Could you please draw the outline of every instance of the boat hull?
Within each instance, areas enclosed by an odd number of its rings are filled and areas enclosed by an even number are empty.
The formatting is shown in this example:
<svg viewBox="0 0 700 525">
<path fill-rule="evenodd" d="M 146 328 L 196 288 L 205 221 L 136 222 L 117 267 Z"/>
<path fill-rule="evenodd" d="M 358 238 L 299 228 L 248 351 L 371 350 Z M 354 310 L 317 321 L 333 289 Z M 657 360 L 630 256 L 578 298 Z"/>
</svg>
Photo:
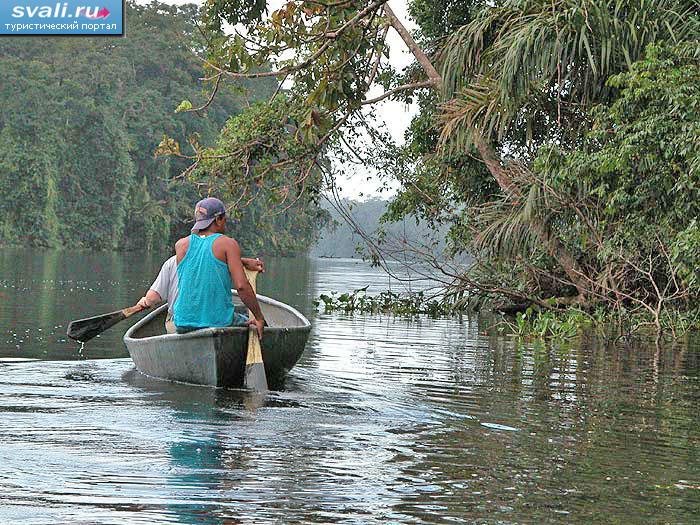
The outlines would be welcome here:
<svg viewBox="0 0 700 525">
<path fill-rule="evenodd" d="M 240 388 L 244 386 L 245 367 L 249 333 L 246 327 L 208 328 L 184 334 L 165 334 L 164 321 L 168 305 L 163 305 L 130 328 L 124 337 L 124 342 L 137 369 L 143 374 L 164 380 L 216 387 Z M 280 388 L 287 374 L 297 362 L 303 353 L 311 327 L 304 316 L 291 307 L 263 296 L 257 296 L 264 314 L 271 326 L 265 329 L 262 352 L 268 383 L 271 388 Z"/>
</svg>

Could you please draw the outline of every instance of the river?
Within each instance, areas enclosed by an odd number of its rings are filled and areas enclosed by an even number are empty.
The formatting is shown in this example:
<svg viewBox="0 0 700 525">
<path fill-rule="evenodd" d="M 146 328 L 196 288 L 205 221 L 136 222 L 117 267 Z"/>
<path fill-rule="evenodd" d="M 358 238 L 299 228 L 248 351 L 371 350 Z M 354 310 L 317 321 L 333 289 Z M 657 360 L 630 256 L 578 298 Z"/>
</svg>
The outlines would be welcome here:
<svg viewBox="0 0 700 525">
<path fill-rule="evenodd" d="M 463 317 L 445 319 L 316 313 L 311 302 L 320 293 L 371 286 L 372 292 L 402 285 L 358 260 L 268 259 L 268 272 L 258 280 L 259 291 L 293 305 L 309 317 L 314 327 L 305 354 L 280 391 L 271 393 L 262 407 L 252 409 L 246 392 L 191 387 L 147 379 L 136 372 L 121 340 L 126 322 L 81 347 L 64 336 L 68 321 L 132 305 L 151 283 L 164 257 L 155 255 L 46 252 L 4 248 L 0 254 L 0 523 L 152 524 L 157 523 L 221 524 L 298 523 L 697 523 L 700 519 L 700 347 L 696 339 L 683 346 L 657 348 L 653 345 L 609 346 L 588 338 L 571 347 L 526 343 L 488 331 L 493 320 Z"/>
</svg>

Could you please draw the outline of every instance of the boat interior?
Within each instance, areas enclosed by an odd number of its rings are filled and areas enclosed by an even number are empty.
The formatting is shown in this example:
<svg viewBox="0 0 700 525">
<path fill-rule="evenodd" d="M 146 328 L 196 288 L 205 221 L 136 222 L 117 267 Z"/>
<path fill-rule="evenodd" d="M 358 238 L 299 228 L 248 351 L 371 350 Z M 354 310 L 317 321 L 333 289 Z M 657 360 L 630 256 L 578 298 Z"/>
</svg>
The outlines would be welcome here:
<svg viewBox="0 0 700 525">
<path fill-rule="evenodd" d="M 291 328 L 304 327 L 308 325 L 308 321 L 294 309 L 286 305 L 263 296 L 258 296 L 260 306 L 264 316 L 270 328 Z M 148 316 L 149 320 L 140 325 L 130 336 L 137 339 L 158 336 L 166 334 L 165 325 L 165 321 L 167 313 L 167 305 L 162 305 Z M 233 302 L 237 313 L 247 314 L 247 309 L 234 290 Z"/>
</svg>

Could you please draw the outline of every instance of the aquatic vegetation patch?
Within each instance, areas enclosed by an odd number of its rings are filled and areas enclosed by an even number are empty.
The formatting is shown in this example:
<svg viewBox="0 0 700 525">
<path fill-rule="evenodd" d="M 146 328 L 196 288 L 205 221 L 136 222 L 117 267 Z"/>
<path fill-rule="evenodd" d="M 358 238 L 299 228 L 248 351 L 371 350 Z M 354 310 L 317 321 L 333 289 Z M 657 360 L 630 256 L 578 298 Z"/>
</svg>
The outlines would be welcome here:
<svg viewBox="0 0 700 525">
<path fill-rule="evenodd" d="M 654 337 L 657 341 L 664 340 L 677 341 L 691 332 L 700 330 L 700 310 L 684 311 L 666 311 L 658 320 L 644 313 L 624 309 L 612 310 L 600 307 L 592 311 L 578 308 L 572 308 L 564 310 L 543 310 L 532 307 L 513 316 L 505 316 L 493 327 L 500 333 L 509 333 L 521 338 L 548 340 L 562 342 L 575 340 L 584 333 L 594 333 L 612 341 L 628 340 Z M 661 330 L 656 329 L 659 323 Z"/>
<path fill-rule="evenodd" d="M 460 307 L 446 300 L 429 296 L 424 291 L 399 293 L 387 291 L 374 295 L 367 294 L 368 286 L 345 293 L 332 292 L 328 294 L 321 294 L 314 302 L 314 306 L 326 312 L 365 313 L 420 314 L 426 314 L 434 317 L 448 315 L 457 311 L 463 311 Z"/>
<path fill-rule="evenodd" d="M 602 337 L 612 342 L 649 338 L 676 341 L 694 331 L 700 331 L 700 310 L 684 311 L 667 311 L 657 319 L 640 311 L 622 308 L 613 310 L 602 306 L 592 309 L 570 307 L 561 309 L 554 307 L 550 309 L 533 306 L 514 314 L 501 314 L 496 321 L 483 333 L 514 336 L 523 339 L 538 340 L 561 343 L 573 341 L 587 333 Z M 448 295 L 428 294 L 424 291 L 399 293 L 391 291 L 384 291 L 373 295 L 367 294 L 368 286 L 350 292 L 322 294 L 312 304 L 325 313 L 339 312 L 351 314 L 356 313 L 410 315 L 427 315 L 434 318 L 474 311 L 469 302 Z M 657 330 L 657 324 L 661 325 L 661 331 Z"/>
</svg>

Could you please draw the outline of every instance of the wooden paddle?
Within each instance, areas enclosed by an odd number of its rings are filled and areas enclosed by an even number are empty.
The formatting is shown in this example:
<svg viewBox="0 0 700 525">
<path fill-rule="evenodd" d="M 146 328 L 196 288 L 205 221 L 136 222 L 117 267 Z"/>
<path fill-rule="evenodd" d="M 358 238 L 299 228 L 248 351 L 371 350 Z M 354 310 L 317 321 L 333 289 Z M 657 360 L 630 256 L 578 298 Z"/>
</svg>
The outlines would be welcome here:
<svg viewBox="0 0 700 525">
<path fill-rule="evenodd" d="M 267 391 L 268 387 L 260 343 L 257 331 L 255 327 L 251 326 L 249 330 L 246 364 L 245 379 L 244 385 L 247 388 L 261 392 Z M 252 288 L 254 293 L 256 293 L 256 280 L 258 272 L 249 270 L 244 268 L 246 276 Z M 248 309 L 248 315 L 250 319 L 254 318 L 252 312 Z"/>
<path fill-rule="evenodd" d="M 124 309 L 94 317 L 72 321 L 69 325 L 67 331 L 67 336 L 80 342 L 85 343 L 106 330 L 134 314 L 145 309 L 139 305 L 135 305 Z"/>
</svg>

